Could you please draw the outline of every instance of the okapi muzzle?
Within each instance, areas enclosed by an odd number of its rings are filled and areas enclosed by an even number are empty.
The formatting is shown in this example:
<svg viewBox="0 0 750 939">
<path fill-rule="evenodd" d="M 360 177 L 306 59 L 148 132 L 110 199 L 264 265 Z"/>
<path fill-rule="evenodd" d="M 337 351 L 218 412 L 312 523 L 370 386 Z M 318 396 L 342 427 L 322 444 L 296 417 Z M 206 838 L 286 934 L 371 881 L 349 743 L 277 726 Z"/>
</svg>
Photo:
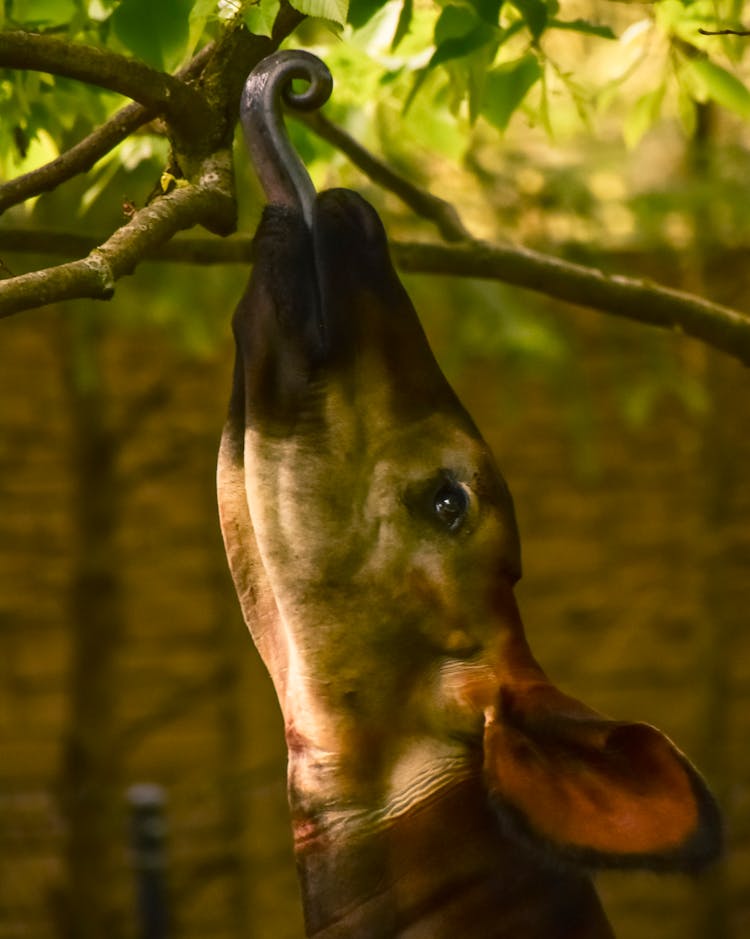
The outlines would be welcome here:
<svg viewBox="0 0 750 939">
<path fill-rule="evenodd" d="M 512 590 L 521 573 L 519 542 L 511 497 L 487 446 L 440 371 L 413 308 L 390 262 L 385 232 L 375 211 L 353 191 L 333 190 L 317 195 L 284 137 L 277 100 L 292 76 L 311 80 L 308 105 L 327 78 L 319 60 L 301 53 L 277 53 L 248 79 L 242 116 L 253 158 L 270 200 L 256 236 L 254 270 L 234 319 L 237 354 L 232 396 L 219 459 L 219 504 L 227 554 L 246 621 L 275 685 L 284 719 L 289 753 L 289 795 L 308 937 L 589 937 L 612 936 L 587 872 L 605 866 L 695 871 L 720 852 L 718 811 L 702 780 L 683 754 L 653 726 L 609 720 L 553 687 L 530 652 Z"/>
</svg>

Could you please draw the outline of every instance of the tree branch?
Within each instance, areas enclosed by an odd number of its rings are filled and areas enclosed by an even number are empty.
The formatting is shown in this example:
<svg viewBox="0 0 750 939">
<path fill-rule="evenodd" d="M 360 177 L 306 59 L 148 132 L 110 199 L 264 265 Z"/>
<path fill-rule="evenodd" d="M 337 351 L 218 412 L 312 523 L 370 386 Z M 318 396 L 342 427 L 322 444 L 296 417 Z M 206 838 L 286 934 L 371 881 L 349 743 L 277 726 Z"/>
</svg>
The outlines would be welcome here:
<svg viewBox="0 0 750 939">
<path fill-rule="evenodd" d="M 179 231 L 200 223 L 214 231 L 227 233 L 234 228 L 236 208 L 233 196 L 231 154 L 227 151 L 215 155 L 205 161 L 198 182 L 177 187 L 139 211 L 99 247 L 95 247 L 84 259 L 0 281 L 0 317 L 8 316 L 23 310 L 66 299 L 81 298 L 109 299 L 113 295 L 115 282 L 121 277 L 132 273 L 139 262 Z"/>
<path fill-rule="evenodd" d="M 471 244 L 451 247 L 425 244 L 394 244 L 395 261 L 404 271 L 494 279 L 539 292 L 578 305 L 661 328 L 678 330 L 735 357 L 750 366 L 750 317 L 740 312 L 686 293 L 650 282 L 603 272 L 522 248 L 496 245 L 476 241 Z"/>
<path fill-rule="evenodd" d="M 451 242 L 469 240 L 473 237 L 464 226 L 454 206 L 415 185 L 372 154 L 342 129 L 330 121 L 319 112 L 308 113 L 293 112 L 294 117 L 301 120 L 319 136 L 344 153 L 354 165 L 379 186 L 395 194 L 418 215 L 434 223 L 445 240 Z"/>
<path fill-rule="evenodd" d="M 139 61 L 110 51 L 80 43 L 72 43 L 51 36 L 16 30 L 0 32 L 0 66 L 46 72 L 78 80 L 117 92 L 138 102 L 147 108 L 165 115 L 175 129 L 186 136 L 200 132 L 200 128 L 210 119 L 210 110 L 203 96 L 179 78 L 154 69 Z"/>
<path fill-rule="evenodd" d="M 131 103 L 120 110 L 104 124 L 91 134 L 49 163 L 0 185 L 0 214 L 9 208 L 43 192 L 52 190 L 65 181 L 80 173 L 88 171 L 96 162 L 139 127 L 156 116 L 156 112 L 136 103 Z"/>
<path fill-rule="evenodd" d="M 402 270 L 412 273 L 472 277 L 499 281 L 602 312 L 654 326 L 683 332 L 750 365 L 750 316 L 738 311 L 687 293 L 635 278 L 606 274 L 596 269 L 516 246 L 495 245 L 476 241 L 454 246 L 397 242 L 391 244 L 394 260 Z M 221 241 L 205 238 L 181 238 L 165 244 L 152 245 L 143 259 L 192 264 L 250 264 L 252 257 L 252 237 L 241 236 Z M 58 254 L 82 253 L 91 249 L 95 241 L 84 236 L 55 232 L 33 232 L 21 229 L 0 230 L 0 250 L 44 252 Z M 0 315 L 2 311 L 2 293 L 7 288 L 0 282 Z"/>
<path fill-rule="evenodd" d="M 154 118 L 158 112 L 134 102 L 119 110 L 99 128 L 56 158 L 45 165 L 0 185 L 0 214 L 10 207 L 42 193 L 53 189 L 74 176 L 87 171 L 104 155 L 141 126 Z M 215 47 L 215 43 L 209 43 L 182 69 L 175 74 L 178 79 L 186 81 L 198 75 L 207 62 Z"/>
</svg>

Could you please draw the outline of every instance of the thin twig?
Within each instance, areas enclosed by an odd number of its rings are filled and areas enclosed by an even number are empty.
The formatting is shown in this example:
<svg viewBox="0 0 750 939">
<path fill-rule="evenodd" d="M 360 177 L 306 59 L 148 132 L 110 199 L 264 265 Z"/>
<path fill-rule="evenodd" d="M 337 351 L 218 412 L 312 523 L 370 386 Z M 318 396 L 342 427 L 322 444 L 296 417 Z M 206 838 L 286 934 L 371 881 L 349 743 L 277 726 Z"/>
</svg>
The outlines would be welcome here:
<svg viewBox="0 0 750 939">
<path fill-rule="evenodd" d="M 719 30 L 709 30 L 702 28 L 698 29 L 699 34 L 706 36 L 718 36 L 729 35 L 741 37 L 745 37 L 750 36 L 750 30 L 737 30 L 728 28 Z"/>
<path fill-rule="evenodd" d="M 138 128 L 154 118 L 157 112 L 134 101 L 118 111 L 101 126 L 55 159 L 38 168 L 0 185 L 0 214 L 10 207 L 42 193 L 53 189 L 74 176 L 87 171 L 102 157 Z M 175 74 L 178 79 L 186 82 L 199 74 L 215 48 L 215 43 L 209 43 L 182 69 Z"/>
<path fill-rule="evenodd" d="M 445 240 L 451 242 L 471 240 L 471 233 L 466 229 L 453 205 L 415 185 L 372 154 L 357 141 L 319 112 L 308 114 L 294 112 L 293 116 L 301 120 L 319 136 L 344 153 L 354 165 L 379 186 L 395 194 L 418 215 L 434 223 Z"/>
</svg>

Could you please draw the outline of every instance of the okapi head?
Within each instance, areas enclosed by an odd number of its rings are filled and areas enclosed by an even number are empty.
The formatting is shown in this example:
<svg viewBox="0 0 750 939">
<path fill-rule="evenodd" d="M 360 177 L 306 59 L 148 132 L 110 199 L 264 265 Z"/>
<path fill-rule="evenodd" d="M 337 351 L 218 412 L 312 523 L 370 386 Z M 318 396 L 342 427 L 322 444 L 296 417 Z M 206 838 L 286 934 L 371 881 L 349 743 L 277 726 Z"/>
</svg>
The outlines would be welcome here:
<svg viewBox="0 0 750 939">
<path fill-rule="evenodd" d="M 309 936 L 600 937 L 612 935 L 585 872 L 597 866 L 695 870 L 718 854 L 720 837 L 717 810 L 700 776 L 670 741 L 650 725 L 610 721 L 550 684 L 528 647 L 512 590 L 521 573 L 519 542 L 511 497 L 486 444 L 433 359 L 416 313 L 391 265 L 384 230 L 374 210 L 352 191 L 334 190 L 315 196 L 298 167 L 283 177 L 277 153 L 262 150 L 269 109 L 254 119 L 253 100 L 286 79 L 299 58 L 284 52 L 265 61 L 248 83 L 244 119 L 270 199 L 256 237 L 254 272 L 234 320 L 237 354 L 231 405 L 219 460 L 219 502 L 227 554 L 249 628 L 274 682 L 284 717 L 289 754 L 289 795 Z"/>
</svg>

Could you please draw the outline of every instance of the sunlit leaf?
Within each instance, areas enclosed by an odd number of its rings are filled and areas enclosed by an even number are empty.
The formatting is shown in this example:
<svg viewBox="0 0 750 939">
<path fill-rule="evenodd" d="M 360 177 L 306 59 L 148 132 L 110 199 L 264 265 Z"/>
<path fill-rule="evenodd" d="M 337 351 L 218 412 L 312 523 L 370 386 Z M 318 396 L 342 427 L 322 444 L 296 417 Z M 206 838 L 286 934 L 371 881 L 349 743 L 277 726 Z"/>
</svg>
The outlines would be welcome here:
<svg viewBox="0 0 750 939">
<path fill-rule="evenodd" d="M 629 112 L 623 124 L 623 137 L 627 146 L 631 148 L 635 147 L 644 135 L 652 128 L 659 118 L 665 90 L 663 85 L 658 88 L 643 95 L 637 100 Z"/>
<path fill-rule="evenodd" d="M 610 27 L 606 25 L 592 23 L 586 20 L 579 19 L 567 21 L 556 19 L 550 19 L 547 25 L 549 29 L 567 30 L 606 39 L 615 40 L 617 37 Z"/>
<path fill-rule="evenodd" d="M 76 14 L 76 5 L 74 0 L 16 0 L 12 8 L 14 21 L 29 25 L 42 25 L 46 27 L 65 24 Z"/>
<path fill-rule="evenodd" d="M 403 3 L 391 45 L 391 50 L 394 51 L 399 45 L 402 40 L 408 33 L 410 28 L 413 15 L 413 0 L 403 0 Z"/>
<path fill-rule="evenodd" d="M 280 7 L 280 0 L 259 0 L 259 2 L 252 3 L 244 10 L 243 19 L 248 29 L 253 35 L 271 37 L 274 23 Z"/>
<path fill-rule="evenodd" d="M 199 41 L 209 20 L 216 14 L 217 6 L 217 0 L 195 0 L 189 15 L 189 22 L 188 53 L 192 53 Z"/>
<path fill-rule="evenodd" d="M 542 76 L 542 70 L 535 55 L 529 53 L 521 58 L 493 69 L 488 74 L 485 89 L 485 99 L 482 109 L 483 116 L 500 130 L 505 130 L 513 114 L 520 105 L 527 93 Z"/>
<path fill-rule="evenodd" d="M 686 62 L 685 69 L 687 75 L 697 86 L 697 90 L 702 90 L 706 96 L 718 104 L 750 121 L 750 91 L 735 75 L 706 58 L 694 58 Z"/>
<path fill-rule="evenodd" d="M 342 26 L 346 23 L 349 7 L 349 0 L 293 0 L 292 5 L 299 12 L 311 17 L 325 19 Z"/>
<path fill-rule="evenodd" d="M 193 0 L 123 0 L 112 16 L 113 27 L 117 36 L 131 52 L 153 67 L 161 69 L 171 69 L 182 59 L 189 36 L 189 18 Z"/>
</svg>

